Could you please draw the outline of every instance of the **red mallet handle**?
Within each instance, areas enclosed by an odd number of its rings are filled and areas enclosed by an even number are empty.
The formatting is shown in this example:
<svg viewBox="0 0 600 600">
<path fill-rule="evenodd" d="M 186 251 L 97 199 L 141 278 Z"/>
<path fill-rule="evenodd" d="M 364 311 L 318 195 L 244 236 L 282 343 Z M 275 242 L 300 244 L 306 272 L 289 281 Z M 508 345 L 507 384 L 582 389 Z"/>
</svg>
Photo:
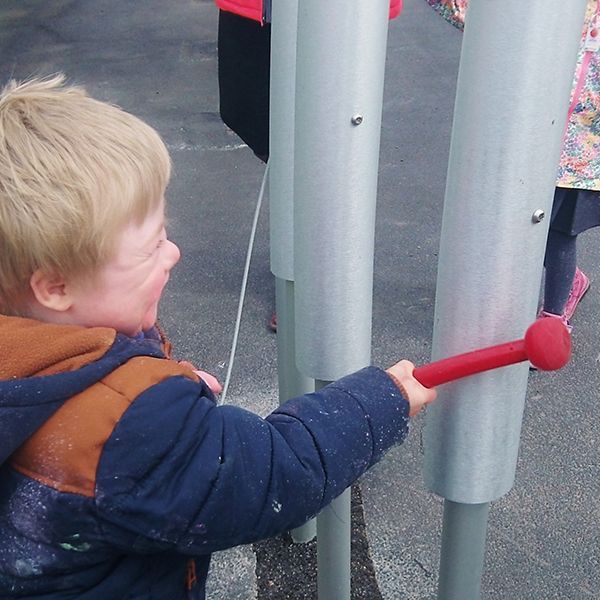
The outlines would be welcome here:
<svg viewBox="0 0 600 600">
<path fill-rule="evenodd" d="M 414 377 L 424 386 L 430 388 L 457 379 L 485 371 L 528 360 L 537 368 L 543 370 L 554 370 L 562 368 L 570 359 L 571 351 L 571 341 L 569 331 L 558 319 L 544 318 L 536 321 L 527 329 L 524 339 L 522 339 L 461 354 L 418 367 L 414 371 Z"/>
</svg>

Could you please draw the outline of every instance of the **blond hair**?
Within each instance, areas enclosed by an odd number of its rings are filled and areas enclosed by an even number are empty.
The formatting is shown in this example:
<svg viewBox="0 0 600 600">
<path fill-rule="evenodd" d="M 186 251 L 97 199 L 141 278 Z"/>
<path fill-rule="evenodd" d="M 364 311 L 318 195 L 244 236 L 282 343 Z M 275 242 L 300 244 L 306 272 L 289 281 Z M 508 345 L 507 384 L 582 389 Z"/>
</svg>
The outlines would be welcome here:
<svg viewBox="0 0 600 600">
<path fill-rule="evenodd" d="M 20 82 L 10 81 L 0 93 L 0 312 L 18 315 L 29 286 L 30 276 L 37 270 L 69 276 L 92 273 L 108 259 L 114 249 L 116 237 L 128 222 L 141 223 L 150 211 L 159 205 L 170 177 L 170 160 L 165 146 L 156 131 L 139 119 L 115 106 L 89 97 L 82 88 L 65 84 L 65 75 L 59 74 L 51 77 Z"/>
</svg>

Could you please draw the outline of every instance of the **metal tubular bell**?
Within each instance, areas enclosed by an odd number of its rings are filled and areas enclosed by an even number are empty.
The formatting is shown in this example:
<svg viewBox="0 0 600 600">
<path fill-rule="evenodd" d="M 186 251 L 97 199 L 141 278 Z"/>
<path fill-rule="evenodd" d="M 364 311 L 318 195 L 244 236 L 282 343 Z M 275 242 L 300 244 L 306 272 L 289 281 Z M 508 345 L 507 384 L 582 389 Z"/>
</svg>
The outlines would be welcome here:
<svg viewBox="0 0 600 600">
<path fill-rule="evenodd" d="M 270 239 L 271 269 L 276 278 L 276 298 L 279 400 L 281 404 L 293 397 L 314 391 L 314 381 L 297 370 L 296 363 L 295 334 L 294 255 L 293 236 L 294 176 L 294 139 L 296 44 L 298 0 L 280 0 L 272 5 L 270 100 L 270 156 L 269 161 Z M 294 542 L 308 542 L 316 536 L 316 522 L 314 519 L 290 532 Z"/>
<path fill-rule="evenodd" d="M 523 0 L 471 0 L 466 20 L 460 64 L 443 215 L 434 322 L 433 359 L 519 337 L 535 318 L 549 218 L 539 221 L 540 210 L 549 216 L 586 1 Z M 472 600 L 479 598 L 489 503 L 507 493 L 513 485 L 527 382 L 526 363 L 488 372 L 441 387 L 438 401 L 428 409 L 424 435 L 425 453 L 424 476 L 429 489 L 445 498 L 444 524 L 438 596 L 441 600 Z"/>
<path fill-rule="evenodd" d="M 359 0 L 349 3 L 344 0 L 302 0 L 298 5 L 295 113 L 294 176 L 294 249 L 296 361 L 300 372 L 316 380 L 319 386 L 370 364 L 374 225 L 389 4 L 387 0 Z M 350 600 L 350 495 L 348 489 L 317 517 L 318 593 L 320 600 Z"/>
</svg>

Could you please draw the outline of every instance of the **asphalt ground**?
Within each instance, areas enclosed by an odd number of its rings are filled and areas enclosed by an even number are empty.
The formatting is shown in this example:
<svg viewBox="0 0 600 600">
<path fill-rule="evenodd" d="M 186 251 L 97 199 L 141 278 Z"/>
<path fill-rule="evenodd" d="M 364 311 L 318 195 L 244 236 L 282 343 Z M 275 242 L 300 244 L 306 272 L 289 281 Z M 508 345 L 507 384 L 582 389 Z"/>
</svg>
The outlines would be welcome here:
<svg viewBox="0 0 600 600">
<path fill-rule="evenodd" d="M 169 191 L 170 235 L 181 247 L 183 259 L 172 276 L 162 307 L 161 319 L 180 357 L 189 359 L 223 379 L 226 371 L 250 227 L 264 166 L 222 122 L 218 113 L 216 10 L 211 0 L 47 0 L 1 0 L 0 5 L 0 81 L 62 71 L 97 97 L 111 101 L 149 121 L 164 137 L 173 157 L 174 175 Z M 530 374 L 515 485 L 509 493 L 491 505 L 482 599 L 600 599 L 600 492 L 597 403 L 599 383 L 598 313 L 600 308 L 598 231 L 583 233 L 579 245 L 579 264 L 593 282 L 574 319 L 574 359 L 562 372 Z M 420 364 L 429 360 L 440 227 L 461 34 L 436 16 L 422 0 L 405 0 L 404 14 L 390 24 L 383 113 L 376 234 L 373 319 L 373 363 L 384 366 L 404 356 Z M 353 598 L 432 599 L 436 593 L 443 500 L 426 490 L 422 481 L 421 415 L 406 443 L 395 449 L 362 479 L 354 497 L 355 568 Z M 265 326 L 274 308 L 274 281 L 269 269 L 267 208 L 263 206 L 254 250 L 239 342 L 228 400 L 265 415 L 277 405 L 276 338 Z M 314 544 L 296 548 L 284 538 L 217 554 L 208 590 L 211 600 L 292 599 L 314 598 Z"/>
</svg>

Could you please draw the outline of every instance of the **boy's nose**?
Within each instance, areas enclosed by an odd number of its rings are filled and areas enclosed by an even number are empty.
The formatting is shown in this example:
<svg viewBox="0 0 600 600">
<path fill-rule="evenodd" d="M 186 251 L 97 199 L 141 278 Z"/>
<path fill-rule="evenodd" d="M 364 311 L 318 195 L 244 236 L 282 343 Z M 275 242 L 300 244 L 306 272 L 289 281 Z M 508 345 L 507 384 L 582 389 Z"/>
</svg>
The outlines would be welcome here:
<svg viewBox="0 0 600 600">
<path fill-rule="evenodd" d="M 180 260 L 181 254 L 179 247 L 173 242 L 167 239 L 168 248 L 169 252 L 168 253 L 169 260 L 171 264 L 169 268 L 173 266 Z"/>
</svg>

